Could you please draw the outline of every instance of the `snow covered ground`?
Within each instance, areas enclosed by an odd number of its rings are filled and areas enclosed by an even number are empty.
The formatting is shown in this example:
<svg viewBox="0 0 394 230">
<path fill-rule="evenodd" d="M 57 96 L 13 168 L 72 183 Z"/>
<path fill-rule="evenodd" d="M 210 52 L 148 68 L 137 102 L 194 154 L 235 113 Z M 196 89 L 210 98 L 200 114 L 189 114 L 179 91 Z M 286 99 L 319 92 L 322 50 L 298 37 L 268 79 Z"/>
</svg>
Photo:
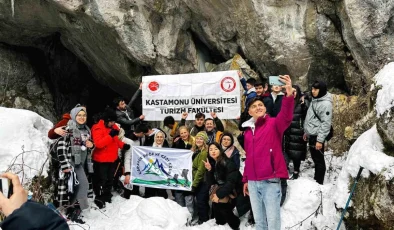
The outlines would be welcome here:
<svg viewBox="0 0 394 230">
<path fill-rule="evenodd" d="M 300 179 L 288 181 L 288 193 L 287 198 L 281 210 L 282 218 L 282 229 L 287 230 L 292 229 L 296 230 L 311 229 L 336 229 L 341 213 L 336 210 L 335 206 L 344 208 L 349 194 L 348 187 L 349 177 L 355 177 L 361 165 L 364 169 L 362 176 L 367 177 L 370 173 L 383 173 L 388 180 L 394 177 L 394 158 L 386 155 L 382 152 L 383 146 L 374 126 L 359 137 L 348 152 L 341 157 L 334 157 L 330 151 L 325 153 L 327 169 L 324 186 L 317 184 L 313 179 L 314 172 L 313 163 L 310 158 L 302 163 Z M 87 224 L 81 225 L 70 222 L 70 229 L 114 230 L 163 229 L 218 230 L 231 229 L 228 225 L 218 227 L 213 219 L 201 225 L 189 227 L 185 225 L 189 215 L 187 209 L 181 207 L 171 200 L 160 198 L 145 199 L 135 196 L 127 200 L 114 193 L 113 202 L 100 211 L 92 202 L 90 210 L 82 212 Z M 0 107 L 0 172 L 4 171 L 9 168 L 9 164 L 16 159 L 13 170 L 26 180 L 30 179 L 38 172 L 45 161 L 49 143 L 47 132 L 52 126 L 51 122 L 30 111 L 4 108 Z M 394 72 L 394 63 L 390 63 L 376 75 L 377 84 L 382 86 L 378 93 L 377 104 L 376 108 L 379 116 L 393 106 L 394 96 L 394 82 L 390 77 Z M 246 225 L 246 214 L 241 220 L 240 229 L 251 230 L 255 228 Z M 22 174 L 21 165 L 24 162 L 25 166 Z M 342 223 L 341 230 L 346 229 Z M 24 151 L 23 158 L 20 153 Z"/>
</svg>

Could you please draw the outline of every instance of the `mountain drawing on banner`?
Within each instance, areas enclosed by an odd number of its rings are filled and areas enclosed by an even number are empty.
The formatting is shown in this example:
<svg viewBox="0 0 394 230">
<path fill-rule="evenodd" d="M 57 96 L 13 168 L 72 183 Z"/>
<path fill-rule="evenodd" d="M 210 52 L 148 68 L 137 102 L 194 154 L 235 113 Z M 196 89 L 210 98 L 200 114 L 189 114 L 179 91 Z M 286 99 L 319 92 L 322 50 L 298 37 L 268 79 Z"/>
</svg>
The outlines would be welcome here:
<svg viewBox="0 0 394 230">
<path fill-rule="evenodd" d="M 144 175 L 150 174 L 158 176 L 163 176 L 163 173 L 168 176 L 170 176 L 165 170 L 162 163 L 161 164 L 157 158 L 153 163 L 153 159 L 149 159 L 149 163 L 145 165 L 144 169 L 142 170 L 144 173 Z"/>
</svg>

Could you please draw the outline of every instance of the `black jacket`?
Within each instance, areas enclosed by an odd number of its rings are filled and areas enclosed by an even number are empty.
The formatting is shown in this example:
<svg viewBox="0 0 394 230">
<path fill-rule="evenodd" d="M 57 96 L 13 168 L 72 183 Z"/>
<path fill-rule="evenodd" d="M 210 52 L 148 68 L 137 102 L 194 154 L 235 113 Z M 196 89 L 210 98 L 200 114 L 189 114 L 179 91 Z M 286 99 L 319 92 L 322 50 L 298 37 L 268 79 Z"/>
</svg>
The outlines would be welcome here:
<svg viewBox="0 0 394 230">
<path fill-rule="evenodd" d="M 271 93 L 270 96 L 263 99 L 264 104 L 267 110 L 266 109 L 266 113 L 270 115 L 270 117 L 276 117 L 279 113 L 281 109 L 282 100 L 284 95 L 278 95 L 274 103 L 274 101 Z"/>
<path fill-rule="evenodd" d="M 4 230 L 31 230 L 35 229 L 56 230 L 69 230 L 69 227 L 66 221 L 49 208 L 41 204 L 32 201 L 28 201 L 22 205 L 19 209 L 17 209 L 2 222 L 0 223 L 0 227 Z"/>
<path fill-rule="evenodd" d="M 183 149 L 191 149 L 192 147 L 192 145 L 190 143 L 186 144 L 185 143 L 179 136 L 176 136 L 180 138 L 175 142 L 173 143 L 172 148 Z"/>
<path fill-rule="evenodd" d="M 139 120 L 140 121 L 139 117 L 135 118 L 133 110 L 131 108 L 134 103 L 138 98 L 140 95 L 142 91 L 138 89 L 135 93 L 131 99 L 129 103 L 126 107 L 126 110 L 124 111 L 117 109 L 116 110 L 117 121 L 126 132 L 130 130 L 134 130 L 134 125 L 138 124 Z"/>
<path fill-rule="evenodd" d="M 207 171 L 206 176 L 207 184 L 210 186 L 214 184 L 218 184 L 220 188 L 218 189 L 216 194 L 219 199 L 221 199 L 233 193 L 234 189 L 239 194 L 242 190 L 242 175 L 237 168 L 234 162 L 227 158 L 223 158 L 225 159 L 217 163 L 212 167 L 211 171 Z M 212 160 L 210 160 L 211 164 L 212 166 Z"/>
<path fill-rule="evenodd" d="M 306 115 L 308 109 L 306 105 L 298 102 L 295 106 L 293 114 L 293 119 L 289 128 L 285 131 L 284 136 L 284 151 L 288 154 L 291 159 L 296 159 L 305 160 L 307 149 L 307 143 L 303 139 L 304 130 L 303 128 Z"/>
</svg>

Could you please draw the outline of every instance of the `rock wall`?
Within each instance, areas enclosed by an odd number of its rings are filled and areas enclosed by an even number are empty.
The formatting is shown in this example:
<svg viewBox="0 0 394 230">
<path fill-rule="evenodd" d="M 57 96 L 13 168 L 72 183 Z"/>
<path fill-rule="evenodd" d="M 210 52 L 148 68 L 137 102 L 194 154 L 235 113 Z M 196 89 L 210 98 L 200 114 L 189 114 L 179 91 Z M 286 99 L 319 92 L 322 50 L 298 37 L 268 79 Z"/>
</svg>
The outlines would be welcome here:
<svg viewBox="0 0 394 230">
<path fill-rule="evenodd" d="M 210 51 L 212 55 L 227 61 L 239 52 L 262 77 L 282 73 L 288 73 L 297 78 L 297 83 L 305 88 L 316 79 L 323 79 L 327 81 L 332 91 L 348 93 L 354 95 L 367 92 L 372 77 L 376 71 L 392 57 L 394 38 L 393 2 L 386 0 L 380 1 L 338 0 L 332 1 L 320 0 L 258 1 L 254 0 L 238 1 L 219 0 L 215 1 L 167 0 L 49 0 L 45 1 L 0 1 L 0 42 L 22 46 L 39 46 L 42 38 L 59 32 L 63 44 L 90 68 L 97 80 L 126 96 L 131 96 L 129 88 L 138 84 L 140 75 L 154 73 L 165 74 L 174 73 L 197 72 L 199 64 L 197 56 L 196 39 L 202 42 Z"/>
</svg>

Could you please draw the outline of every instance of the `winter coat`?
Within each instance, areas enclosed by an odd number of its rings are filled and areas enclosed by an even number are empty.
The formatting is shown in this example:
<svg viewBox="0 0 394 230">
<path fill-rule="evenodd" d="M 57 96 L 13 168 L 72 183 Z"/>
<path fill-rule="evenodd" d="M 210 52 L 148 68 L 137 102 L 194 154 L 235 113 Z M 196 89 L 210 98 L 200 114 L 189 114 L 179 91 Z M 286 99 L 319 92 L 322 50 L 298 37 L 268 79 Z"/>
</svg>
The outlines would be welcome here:
<svg viewBox="0 0 394 230">
<path fill-rule="evenodd" d="M 57 134 L 56 134 L 54 130 L 59 127 L 66 126 L 69 120 L 71 120 L 71 117 L 69 113 L 67 113 L 63 115 L 62 120 L 57 123 L 53 128 L 48 131 L 48 137 L 53 140 L 62 137 Z"/>
<path fill-rule="evenodd" d="M 57 142 L 56 147 L 57 157 L 60 164 L 60 168 L 56 171 L 62 170 L 71 169 L 74 164 L 73 159 L 74 157 L 72 152 L 71 137 L 71 133 L 65 136 L 60 138 Z M 69 204 L 71 198 L 69 192 L 68 181 L 70 174 L 66 173 L 64 179 L 57 178 L 55 183 L 57 187 L 55 194 L 56 205 L 60 207 Z M 83 162 L 83 166 L 86 172 L 87 167 L 86 163 L 91 160 L 91 152 L 93 148 L 89 149 L 88 147 L 87 152 L 87 161 Z M 91 179 L 88 175 L 89 188 L 88 193 L 88 197 L 92 197 L 92 190 Z"/>
<path fill-rule="evenodd" d="M 210 144 L 215 142 L 219 143 L 220 141 L 220 139 L 223 133 L 222 131 L 219 131 L 215 129 L 211 130 L 213 131 L 206 131 L 208 137 L 208 141 L 207 144 Z"/>
<path fill-rule="evenodd" d="M 317 136 L 317 141 L 323 144 L 325 140 L 330 131 L 332 122 L 332 97 L 330 93 L 327 93 L 326 95 L 320 98 L 313 98 L 308 109 L 304 125 L 304 129 L 305 133 L 309 136 Z M 319 116 L 320 120 L 314 115 L 313 108 L 316 113 Z"/>
<path fill-rule="evenodd" d="M 131 108 L 134 103 L 138 98 L 142 92 L 139 88 L 134 94 L 127 106 L 125 111 L 117 109 L 116 110 L 117 121 L 125 131 L 134 130 L 134 125 L 135 125 L 140 121 L 140 117 L 134 118 L 134 113 L 132 109 Z"/>
<path fill-rule="evenodd" d="M 123 149 L 124 143 L 119 140 L 118 136 L 111 137 L 109 134 L 111 130 L 111 128 L 107 128 L 104 123 L 104 120 L 100 120 L 99 122 L 92 127 L 92 136 L 96 147 L 93 152 L 93 160 L 100 163 L 107 162 L 115 162 L 118 157 L 118 148 Z M 116 124 L 112 128 L 119 130 L 119 128 Z"/>
<path fill-rule="evenodd" d="M 204 175 L 206 171 L 206 169 L 203 160 L 206 161 L 208 154 L 206 149 L 202 150 L 197 150 L 193 153 L 192 160 L 193 158 L 192 165 L 192 179 L 193 177 L 192 187 L 193 187 L 197 188 L 204 179 Z"/>
<path fill-rule="evenodd" d="M 248 127 L 245 132 L 245 144 L 246 160 L 243 178 L 243 182 L 250 180 L 256 181 L 265 180 L 273 178 L 281 178 L 288 179 L 288 173 L 284 157 L 282 151 L 282 141 L 284 132 L 290 125 L 293 117 L 294 101 L 294 97 L 284 97 L 282 101 L 282 106 L 281 110 L 276 118 L 273 118 L 268 115 L 259 118 L 255 122 L 253 117 L 244 123 L 242 127 Z"/>
<path fill-rule="evenodd" d="M 234 189 L 238 195 L 242 190 L 242 175 L 237 168 L 233 161 L 232 161 L 226 157 L 224 159 L 218 162 L 215 162 L 215 167 L 212 167 L 211 171 L 206 171 L 207 184 L 210 186 L 215 184 L 219 185 L 219 189 L 218 189 L 216 194 L 219 199 L 221 199 L 234 193 Z"/>
<path fill-rule="evenodd" d="M 37 229 L 54 230 L 69 230 L 69 227 L 65 219 L 60 216 L 49 208 L 41 204 L 31 201 L 27 201 L 19 208 L 12 212 L 4 221 L 0 222 L 0 228 L 4 230 L 33 230 Z"/>
<path fill-rule="evenodd" d="M 234 146 L 234 149 L 230 157 L 229 158 L 230 160 L 234 162 L 238 170 L 240 167 L 240 153 L 238 149 Z M 223 151 L 226 152 L 226 150 Z"/>
<path fill-rule="evenodd" d="M 245 78 L 241 78 L 240 81 L 243 87 L 245 92 L 244 93 L 245 97 L 246 96 L 244 109 L 247 110 L 248 106 L 250 101 L 257 96 L 257 95 L 254 88 L 253 88 L 249 90 L 247 88 L 246 84 L 246 80 Z"/>
<path fill-rule="evenodd" d="M 196 136 L 198 132 L 203 131 L 205 131 L 205 125 L 204 125 L 200 127 L 199 127 L 195 125 L 191 128 L 190 133 L 190 135 L 194 137 Z"/>
<path fill-rule="evenodd" d="M 307 110 L 305 103 L 298 102 L 295 106 L 293 114 L 293 119 L 289 128 L 285 131 L 284 136 L 284 151 L 288 154 L 291 159 L 296 159 L 305 160 L 307 149 L 307 142 L 303 140 L 304 130 L 303 128 Z"/>
<path fill-rule="evenodd" d="M 191 144 L 190 142 L 186 144 L 186 142 L 179 137 L 179 139 L 175 142 L 174 143 L 172 146 L 172 148 L 183 149 L 191 149 L 194 143 L 195 139 L 194 137 L 190 136 L 191 138 L 191 142 L 192 140 Z"/>
<path fill-rule="evenodd" d="M 275 103 L 271 92 L 268 97 L 267 97 L 266 97 L 263 99 L 265 107 L 266 107 L 266 114 L 267 112 L 270 116 L 271 117 L 276 117 L 280 111 L 282 106 L 282 100 L 284 96 L 283 94 L 278 94 Z"/>
</svg>

